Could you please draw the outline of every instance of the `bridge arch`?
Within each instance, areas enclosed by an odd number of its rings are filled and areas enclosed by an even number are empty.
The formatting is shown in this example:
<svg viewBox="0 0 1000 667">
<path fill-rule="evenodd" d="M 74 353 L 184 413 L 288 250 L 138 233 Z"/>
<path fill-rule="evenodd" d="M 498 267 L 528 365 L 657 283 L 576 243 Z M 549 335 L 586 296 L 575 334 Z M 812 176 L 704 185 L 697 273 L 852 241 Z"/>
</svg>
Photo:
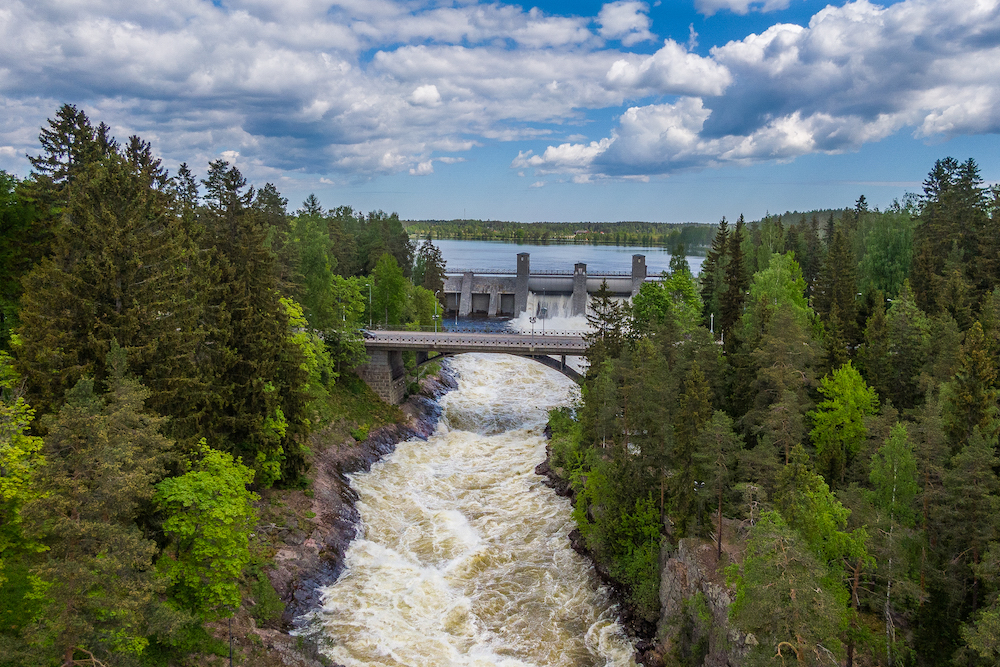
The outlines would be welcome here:
<svg viewBox="0 0 1000 667">
<path fill-rule="evenodd" d="M 528 358 L 557 371 L 574 381 L 581 384 L 583 380 L 583 375 L 567 364 L 564 355 L 560 360 L 548 355 L 537 355 L 515 354 L 506 352 L 503 354 L 510 354 L 524 358 Z M 418 358 L 417 367 L 446 358 L 454 357 L 458 354 L 463 354 L 467 352 L 446 352 L 434 357 L 428 357 L 421 360 L 418 352 Z"/>
</svg>

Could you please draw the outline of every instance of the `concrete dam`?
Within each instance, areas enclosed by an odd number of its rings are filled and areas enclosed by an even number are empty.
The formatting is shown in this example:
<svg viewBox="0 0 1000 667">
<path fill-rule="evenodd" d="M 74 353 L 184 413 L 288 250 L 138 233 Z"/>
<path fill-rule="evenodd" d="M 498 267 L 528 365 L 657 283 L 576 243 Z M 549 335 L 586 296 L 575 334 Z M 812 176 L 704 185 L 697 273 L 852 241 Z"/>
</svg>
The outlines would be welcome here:
<svg viewBox="0 0 1000 667">
<path fill-rule="evenodd" d="M 571 315 L 585 315 L 589 295 L 598 291 L 602 282 L 606 280 L 609 288 L 615 296 L 630 297 L 636 294 L 643 282 L 647 280 L 645 255 L 637 254 L 632 256 L 631 272 L 597 272 L 588 274 L 586 263 L 576 263 L 572 272 L 545 271 L 533 273 L 530 269 L 530 253 L 518 253 L 516 271 L 477 271 L 473 270 L 447 271 L 444 288 L 446 313 L 459 316 L 478 315 L 490 317 L 516 317 L 527 309 L 529 293 L 571 297 Z"/>
</svg>

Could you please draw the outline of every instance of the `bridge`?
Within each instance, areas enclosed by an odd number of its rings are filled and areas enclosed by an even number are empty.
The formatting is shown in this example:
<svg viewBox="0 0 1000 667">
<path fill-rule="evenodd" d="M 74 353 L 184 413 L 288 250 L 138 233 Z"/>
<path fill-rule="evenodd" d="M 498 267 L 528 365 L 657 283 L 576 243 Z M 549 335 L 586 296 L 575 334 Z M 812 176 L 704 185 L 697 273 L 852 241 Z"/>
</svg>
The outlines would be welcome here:
<svg viewBox="0 0 1000 667">
<path fill-rule="evenodd" d="M 365 344 L 369 357 L 368 363 L 358 367 L 357 372 L 376 393 L 389 403 L 398 404 L 405 394 L 405 371 L 402 359 L 402 351 L 413 351 L 417 353 L 418 363 L 427 360 L 429 353 L 436 352 L 443 356 L 472 352 L 503 353 L 532 358 L 563 373 L 575 380 L 580 380 L 580 375 L 566 364 L 566 356 L 582 356 L 588 347 L 582 335 L 572 334 L 542 335 L 538 334 L 386 331 L 366 332 Z"/>
</svg>

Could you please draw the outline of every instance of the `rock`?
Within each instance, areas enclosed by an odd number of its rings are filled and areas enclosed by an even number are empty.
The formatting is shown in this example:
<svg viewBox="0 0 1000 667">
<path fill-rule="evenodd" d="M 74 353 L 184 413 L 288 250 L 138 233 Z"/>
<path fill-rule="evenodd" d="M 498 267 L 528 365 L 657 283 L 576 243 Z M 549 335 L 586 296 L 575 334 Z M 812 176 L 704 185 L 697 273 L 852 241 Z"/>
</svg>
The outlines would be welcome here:
<svg viewBox="0 0 1000 667">
<path fill-rule="evenodd" d="M 725 559 L 719 564 L 715 542 L 696 538 L 679 539 L 676 549 L 665 546 L 661 553 L 661 572 L 660 593 L 661 613 L 657 628 L 661 652 L 667 660 L 711 667 L 740 667 L 749 647 L 747 636 L 729 624 L 728 612 L 734 598 L 734 591 L 725 585 L 724 570 Z"/>
</svg>

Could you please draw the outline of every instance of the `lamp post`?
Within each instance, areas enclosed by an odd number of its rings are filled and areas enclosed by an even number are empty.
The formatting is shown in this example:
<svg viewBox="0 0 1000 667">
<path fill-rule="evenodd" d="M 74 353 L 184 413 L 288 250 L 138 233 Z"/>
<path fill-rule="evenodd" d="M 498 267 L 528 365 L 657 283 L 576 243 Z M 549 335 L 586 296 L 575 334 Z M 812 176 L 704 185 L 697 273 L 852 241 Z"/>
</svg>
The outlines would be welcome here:
<svg viewBox="0 0 1000 667">
<path fill-rule="evenodd" d="M 437 334 L 437 324 L 438 316 L 437 312 L 438 306 L 438 294 L 440 293 L 440 289 L 435 292 L 435 301 L 434 299 L 435 310 L 433 319 L 434 321 L 434 330 Z"/>
<path fill-rule="evenodd" d="M 372 287 L 370 283 L 364 283 L 368 287 L 369 293 L 369 330 L 372 326 Z"/>
</svg>

